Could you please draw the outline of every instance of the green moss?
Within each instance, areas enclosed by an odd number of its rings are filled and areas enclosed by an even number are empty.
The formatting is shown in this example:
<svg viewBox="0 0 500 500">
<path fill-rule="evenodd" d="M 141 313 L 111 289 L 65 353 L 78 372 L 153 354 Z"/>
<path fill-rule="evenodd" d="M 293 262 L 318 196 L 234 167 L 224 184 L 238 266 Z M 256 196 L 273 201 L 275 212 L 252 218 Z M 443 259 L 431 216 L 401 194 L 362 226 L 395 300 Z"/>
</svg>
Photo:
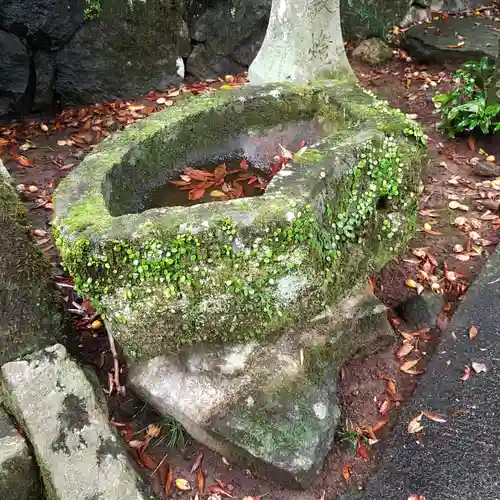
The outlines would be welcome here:
<svg viewBox="0 0 500 500">
<path fill-rule="evenodd" d="M 203 340 L 241 340 L 260 339 L 302 319 L 318 313 L 367 273 L 373 272 L 404 247 L 414 229 L 419 171 L 423 162 L 425 136 L 415 124 L 406 121 L 403 114 L 373 100 L 371 96 L 356 89 L 327 82 L 311 89 L 289 86 L 272 90 L 244 90 L 242 94 L 220 93 L 173 109 L 167 120 L 157 115 L 103 144 L 88 162 L 88 175 L 79 175 L 78 182 L 84 179 L 84 195 L 58 211 L 55 227 L 57 245 L 80 293 L 91 297 L 96 305 L 116 326 L 121 344 L 143 356 L 171 346 Z M 217 145 L 226 133 L 242 133 L 259 120 L 266 126 L 276 122 L 277 105 L 283 120 L 317 113 L 328 123 L 341 116 L 347 130 L 327 137 L 316 146 L 306 148 L 295 156 L 290 179 L 281 180 L 263 197 L 231 204 L 211 204 L 210 209 L 173 207 L 165 211 L 113 217 L 107 212 L 102 192 L 106 184 L 120 178 L 119 191 L 107 197 L 107 205 L 116 209 L 136 191 L 138 168 L 147 186 L 147 176 L 164 165 L 162 158 L 179 159 L 202 144 Z M 243 102 L 248 112 L 229 130 L 227 116 L 219 111 Z M 67 181 L 65 197 L 72 196 L 73 187 Z M 156 335 L 148 337 L 148 331 L 162 332 L 160 342 Z M 365 133 L 357 140 L 356 126 Z M 377 131 L 364 125 L 365 118 Z M 143 144 L 141 151 L 130 144 Z M 177 141 L 166 140 L 173 134 Z M 244 222 L 247 214 L 252 222 Z"/>
<path fill-rule="evenodd" d="M 85 18 L 86 20 L 90 20 L 95 19 L 98 17 L 101 12 L 102 8 L 101 1 L 103 0 L 86 0 L 84 12 Z"/>
</svg>

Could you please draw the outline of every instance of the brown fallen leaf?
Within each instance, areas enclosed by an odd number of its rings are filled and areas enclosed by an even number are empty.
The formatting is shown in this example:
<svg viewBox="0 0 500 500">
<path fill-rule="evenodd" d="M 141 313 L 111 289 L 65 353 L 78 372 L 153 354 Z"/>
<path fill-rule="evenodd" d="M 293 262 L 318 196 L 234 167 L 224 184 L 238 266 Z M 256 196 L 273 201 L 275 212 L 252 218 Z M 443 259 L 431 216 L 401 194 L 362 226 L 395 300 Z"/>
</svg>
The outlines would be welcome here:
<svg viewBox="0 0 500 500">
<path fill-rule="evenodd" d="M 197 456 L 191 468 L 190 473 L 192 474 L 197 471 L 197 470 L 200 466 L 204 455 L 203 454 L 201 451 Z"/>
<path fill-rule="evenodd" d="M 469 329 L 469 338 L 470 340 L 474 340 L 477 336 L 479 332 L 478 331 L 477 327 L 473 326 Z"/>
<path fill-rule="evenodd" d="M 205 487 L 205 475 L 201 468 L 197 468 L 196 472 L 197 490 L 202 494 L 204 493 Z"/>
<path fill-rule="evenodd" d="M 445 418 L 438 414 L 431 412 L 425 411 L 421 413 L 427 418 L 431 420 L 436 422 L 443 423 L 447 421 L 446 418 Z"/>
<path fill-rule="evenodd" d="M 469 149 L 474 152 L 477 151 L 477 143 L 475 138 L 471 135 L 468 136 L 467 142 Z"/>
<path fill-rule="evenodd" d="M 396 354 L 397 358 L 401 359 L 405 357 L 412 352 L 415 347 L 414 345 L 409 342 L 404 342 L 403 344 Z"/>
<path fill-rule="evenodd" d="M 408 425 L 407 430 L 409 434 L 413 434 L 419 432 L 423 429 L 421 422 L 423 414 L 421 412 L 420 414 L 410 421 Z"/>
<path fill-rule="evenodd" d="M 168 499 L 173 482 L 173 471 L 172 467 L 168 464 L 167 465 L 167 470 L 165 480 L 165 485 L 164 487 L 165 495 Z"/>
<path fill-rule="evenodd" d="M 397 392 L 396 383 L 392 380 L 388 380 L 387 383 L 387 391 L 390 396 L 394 396 Z"/>
<path fill-rule="evenodd" d="M 217 494 L 228 498 L 235 498 L 231 494 L 220 486 L 218 485 L 209 485 L 207 489 L 209 493 Z"/>
<path fill-rule="evenodd" d="M 411 360 L 407 361 L 400 366 L 400 371 L 406 372 L 416 366 L 420 360 L 421 359 L 417 359 L 415 360 Z"/>
</svg>

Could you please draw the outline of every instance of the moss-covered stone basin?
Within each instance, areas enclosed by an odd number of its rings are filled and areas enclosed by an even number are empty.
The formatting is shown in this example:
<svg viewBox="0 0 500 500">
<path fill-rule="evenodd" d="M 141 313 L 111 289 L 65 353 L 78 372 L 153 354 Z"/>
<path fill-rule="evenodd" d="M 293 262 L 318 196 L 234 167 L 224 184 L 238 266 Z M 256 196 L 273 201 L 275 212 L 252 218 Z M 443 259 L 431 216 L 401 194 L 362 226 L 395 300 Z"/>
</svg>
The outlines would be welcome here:
<svg viewBox="0 0 500 500">
<path fill-rule="evenodd" d="M 57 244 L 80 293 L 91 297 L 127 353 L 145 358 L 167 351 L 180 344 L 202 341 L 233 341 L 260 340 L 300 320 L 312 318 L 333 303 L 367 274 L 376 270 L 404 247 L 414 228 L 419 174 L 425 158 L 425 137 L 417 125 L 361 89 L 331 80 L 305 87 L 284 84 L 226 90 L 188 99 L 176 106 L 152 116 L 103 141 L 61 184 L 56 192 L 54 225 Z M 196 205 L 147 209 L 149 196 L 167 178 L 173 178 L 182 168 L 226 158 L 246 158 L 263 171 L 280 147 L 306 139 L 306 143 L 280 173 L 273 178 L 263 196 Z"/>
</svg>

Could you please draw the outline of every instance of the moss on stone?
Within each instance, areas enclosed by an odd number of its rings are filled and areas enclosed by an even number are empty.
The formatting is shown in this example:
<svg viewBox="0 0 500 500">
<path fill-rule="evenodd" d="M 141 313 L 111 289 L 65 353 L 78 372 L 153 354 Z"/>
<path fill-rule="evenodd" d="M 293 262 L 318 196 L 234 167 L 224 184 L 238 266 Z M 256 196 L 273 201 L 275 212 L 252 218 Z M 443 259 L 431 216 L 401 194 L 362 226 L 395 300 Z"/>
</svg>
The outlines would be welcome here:
<svg viewBox="0 0 500 500">
<path fill-rule="evenodd" d="M 28 224 L 26 208 L 9 182 L 0 176 L 0 226 L 2 230 L 2 237 L 0 241 L 0 308 L 0 364 L 4 363 L 55 342 L 55 338 L 63 333 L 62 311 L 57 300 L 52 278 L 52 270 L 50 265 L 33 241 Z"/>
<path fill-rule="evenodd" d="M 55 226 L 56 240 L 65 263 L 80 292 L 91 297 L 129 353 L 148 357 L 178 344 L 206 340 L 247 340 L 264 337 L 303 318 L 313 316 L 337 298 L 364 274 L 375 271 L 404 247 L 414 230 L 419 173 L 425 154 L 425 135 L 399 111 L 392 110 L 361 90 L 334 82 L 323 82 L 310 87 L 279 85 L 217 93 L 193 99 L 164 113 L 159 113 L 103 142 L 59 188 L 55 198 L 56 213 Z M 208 149 L 254 128 L 263 132 L 272 124 L 320 117 L 326 123 L 340 123 L 340 130 L 296 154 L 286 176 L 277 175 L 263 197 L 223 203 L 141 211 L 137 192 L 146 192 L 166 165 L 175 165 L 200 148 Z"/>
</svg>

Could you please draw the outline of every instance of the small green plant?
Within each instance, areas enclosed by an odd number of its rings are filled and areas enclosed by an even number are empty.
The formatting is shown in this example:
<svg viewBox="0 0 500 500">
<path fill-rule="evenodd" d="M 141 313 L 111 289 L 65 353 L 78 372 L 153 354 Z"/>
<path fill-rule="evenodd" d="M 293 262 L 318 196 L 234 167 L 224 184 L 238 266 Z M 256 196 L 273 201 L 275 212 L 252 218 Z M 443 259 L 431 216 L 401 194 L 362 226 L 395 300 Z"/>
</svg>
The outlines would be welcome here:
<svg viewBox="0 0 500 500">
<path fill-rule="evenodd" d="M 96 19 L 99 15 L 101 11 L 102 7 L 101 4 L 101 0 L 86 0 L 85 8 L 84 11 L 84 15 L 86 20 L 91 20 Z"/>
<path fill-rule="evenodd" d="M 163 429 L 163 434 L 155 445 L 156 446 L 161 443 L 165 443 L 169 448 L 174 448 L 184 450 L 186 446 L 186 442 L 187 438 L 186 432 L 184 428 L 179 422 L 174 419 L 170 417 L 165 417 L 159 424 Z"/>
<path fill-rule="evenodd" d="M 354 456 L 358 451 L 360 444 L 367 446 L 369 443 L 369 439 L 365 435 L 362 430 L 357 428 L 355 429 L 348 425 L 347 424 L 345 428 L 338 431 L 337 436 L 338 441 L 344 444 L 350 453 L 351 452 Z"/>
<path fill-rule="evenodd" d="M 500 130 L 500 103 L 488 102 L 488 91 L 495 69 L 486 56 L 479 61 L 472 61 L 465 64 L 456 72 L 455 77 L 459 84 L 456 89 L 448 93 L 439 93 L 434 96 L 434 102 L 437 107 L 437 112 L 442 116 L 437 125 L 437 129 L 453 137 L 458 134 L 479 129 L 486 135 Z"/>
</svg>

